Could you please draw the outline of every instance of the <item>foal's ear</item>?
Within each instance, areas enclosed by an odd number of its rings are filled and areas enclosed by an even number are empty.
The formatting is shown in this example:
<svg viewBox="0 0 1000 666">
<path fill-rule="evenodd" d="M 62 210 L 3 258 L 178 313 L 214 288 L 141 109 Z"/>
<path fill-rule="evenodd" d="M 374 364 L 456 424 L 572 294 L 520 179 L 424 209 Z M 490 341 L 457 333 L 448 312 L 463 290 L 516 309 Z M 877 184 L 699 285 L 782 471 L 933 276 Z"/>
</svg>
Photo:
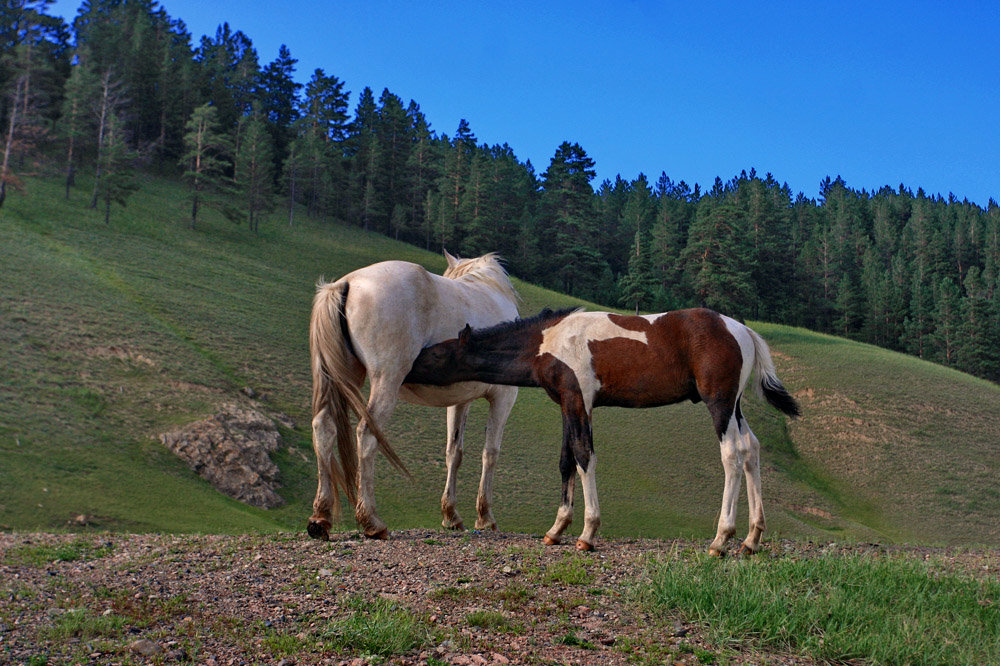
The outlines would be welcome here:
<svg viewBox="0 0 1000 666">
<path fill-rule="evenodd" d="M 468 346 L 471 339 L 472 331 L 471 326 L 467 323 L 465 327 L 460 331 L 458 338 L 459 344 L 463 346 Z"/>
</svg>

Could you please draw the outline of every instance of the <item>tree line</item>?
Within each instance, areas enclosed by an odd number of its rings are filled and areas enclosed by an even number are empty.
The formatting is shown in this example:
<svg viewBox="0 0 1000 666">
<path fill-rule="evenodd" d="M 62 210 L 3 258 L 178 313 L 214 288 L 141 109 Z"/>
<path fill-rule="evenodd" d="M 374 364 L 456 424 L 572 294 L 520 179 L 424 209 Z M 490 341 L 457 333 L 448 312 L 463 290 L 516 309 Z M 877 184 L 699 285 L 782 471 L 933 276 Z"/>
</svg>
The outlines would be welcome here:
<svg viewBox="0 0 1000 666">
<path fill-rule="evenodd" d="M 263 66 L 249 36 L 224 24 L 194 44 L 184 25 L 150 0 L 87 0 L 70 25 L 48 14 L 50 0 L 0 0 L 0 128 L 3 138 L 0 201 L 29 174 L 58 172 L 69 196 L 79 169 L 87 172 L 91 207 L 103 206 L 105 219 L 139 187 L 135 172 L 144 169 L 184 178 L 190 206 L 189 227 L 210 207 L 256 232 L 262 216 L 280 209 L 282 219 L 294 225 L 296 214 L 351 224 L 429 249 L 445 248 L 468 256 L 496 250 L 520 278 L 604 304 L 657 311 L 703 304 L 738 317 L 779 322 L 837 334 L 906 352 L 1000 382 L 1000 209 L 992 198 L 986 207 L 901 186 L 869 191 L 850 188 L 840 177 L 824 179 L 817 199 L 794 193 L 771 175 L 744 171 L 728 181 L 717 178 L 709 190 L 667 177 L 606 180 L 594 187 L 594 162 L 577 142 L 563 142 L 541 174 L 507 145 L 482 144 L 464 119 L 452 135 L 434 131 L 417 102 L 363 88 L 352 111 L 345 81 L 316 68 L 303 85 L 296 78 L 296 62 L 287 46 Z"/>
</svg>

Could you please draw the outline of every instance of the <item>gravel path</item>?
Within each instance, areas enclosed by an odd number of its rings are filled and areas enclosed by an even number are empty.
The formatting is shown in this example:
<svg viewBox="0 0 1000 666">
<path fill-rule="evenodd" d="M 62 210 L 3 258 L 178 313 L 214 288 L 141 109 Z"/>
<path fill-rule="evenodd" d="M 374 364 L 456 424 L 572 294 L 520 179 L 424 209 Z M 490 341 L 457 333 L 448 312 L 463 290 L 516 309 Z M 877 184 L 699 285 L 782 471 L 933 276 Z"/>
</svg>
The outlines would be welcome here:
<svg viewBox="0 0 1000 666">
<path fill-rule="evenodd" d="M 579 554 L 570 545 L 545 548 L 537 537 L 504 533 L 448 533 L 430 530 L 403 530 L 386 542 L 361 540 L 353 533 L 335 534 L 330 542 L 311 541 L 303 534 L 221 536 L 0 533 L 0 663 L 28 664 L 47 663 L 349 664 L 666 663 L 813 663 L 803 658 L 731 647 L 721 650 L 705 645 L 700 628 L 675 617 L 650 617 L 634 600 L 633 585 L 642 575 L 648 558 L 680 549 L 705 549 L 706 543 L 628 539 L 602 540 L 594 553 Z M 882 549 L 875 545 L 843 546 L 776 541 L 759 557 L 803 556 L 835 549 Z M 973 551 L 934 552 L 965 572 L 987 572 L 996 559 Z"/>
</svg>

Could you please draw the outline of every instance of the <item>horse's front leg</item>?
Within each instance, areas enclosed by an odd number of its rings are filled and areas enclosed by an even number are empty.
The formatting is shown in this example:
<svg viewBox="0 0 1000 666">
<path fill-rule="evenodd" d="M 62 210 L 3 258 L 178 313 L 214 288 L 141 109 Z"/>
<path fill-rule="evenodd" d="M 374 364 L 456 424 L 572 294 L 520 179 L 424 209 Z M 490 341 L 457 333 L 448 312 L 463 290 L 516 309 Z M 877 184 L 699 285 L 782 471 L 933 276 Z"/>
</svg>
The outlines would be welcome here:
<svg viewBox="0 0 1000 666">
<path fill-rule="evenodd" d="M 357 428 L 358 448 L 358 489 L 355 513 L 357 522 L 367 538 L 388 539 L 387 525 L 377 516 L 374 492 L 375 466 L 375 455 L 378 449 L 377 438 L 368 430 L 368 424 L 362 419 Z M 398 395 L 402 377 L 372 376 L 368 410 L 376 425 L 382 428 L 388 421 L 398 400 Z"/>
<path fill-rule="evenodd" d="M 477 499 L 477 514 L 476 529 L 498 529 L 492 511 L 492 497 L 495 469 L 499 454 L 505 425 L 515 402 L 518 391 L 516 387 L 496 386 L 485 396 L 490 403 L 482 460 L 482 470 Z"/>
<path fill-rule="evenodd" d="M 445 488 L 441 498 L 442 524 L 445 529 L 464 530 L 464 524 L 456 509 L 457 501 L 456 493 L 457 473 L 463 459 L 464 435 L 470 404 L 469 402 L 447 407 L 447 428 L 446 461 L 447 472 Z"/>
</svg>

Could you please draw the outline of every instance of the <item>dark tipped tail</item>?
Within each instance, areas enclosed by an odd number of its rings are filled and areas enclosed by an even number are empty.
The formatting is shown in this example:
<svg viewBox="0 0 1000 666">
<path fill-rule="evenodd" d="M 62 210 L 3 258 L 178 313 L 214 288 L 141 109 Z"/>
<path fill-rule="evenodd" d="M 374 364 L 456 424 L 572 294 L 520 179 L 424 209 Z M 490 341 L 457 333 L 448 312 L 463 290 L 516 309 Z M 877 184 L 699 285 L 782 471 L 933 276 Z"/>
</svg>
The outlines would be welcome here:
<svg viewBox="0 0 1000 666">
<path fill-rule="evenodd" d="M 758 333 L 747 327 L 754 344 L 755 351 L 754 368 L 756 379 L 756 390 L 768 403 L 780 411 L 791 417 L 798 417 L 801 413 L 799 405 L 795 399 L 789 394 L 777 376 L 768 345 Z"/>
<path fill-rule="evenodd" d="M 790 395 L 777 377 L 773 376 L 765 376 L 761 384 L 761 390 L 764 397 L 769 404 L 787 415 L 793 417 L 797 417 L 801 415 L 800 407 L 796 400 Z"/>
</svg>

